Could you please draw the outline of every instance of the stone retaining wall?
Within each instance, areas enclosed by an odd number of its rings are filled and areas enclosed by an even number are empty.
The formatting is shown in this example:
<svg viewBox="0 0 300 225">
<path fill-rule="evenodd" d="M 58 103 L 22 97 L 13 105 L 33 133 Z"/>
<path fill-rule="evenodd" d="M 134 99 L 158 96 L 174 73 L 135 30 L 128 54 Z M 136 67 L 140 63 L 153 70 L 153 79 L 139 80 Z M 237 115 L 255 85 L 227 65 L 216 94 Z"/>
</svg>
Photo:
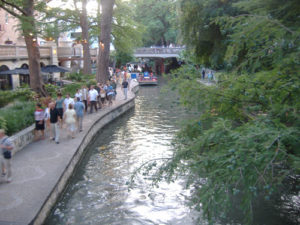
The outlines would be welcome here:
<svg viewBox="0 0 300 225">
<path fill-rule="evenodd" d="M 17 133 L 10 138 L 11 140 L 14 144 L 13 154 L 14 154 L 19 151 L 23 149 L 24 147 L 32 142 L 33 142 L 34 138 L 34 132 L 35 126 L 34 124 Z"/>
<path fill-rule="evenodd" d="M 77 150 L 70 161 L 68 165 L 61 176 L 58 182 L 52 191 L 49 195 L 48 198 L 42 207 L 39 212 L 30 224 L 39 225 L 43 224 L 44 220 L 46 219 L 52 208 L 55 204 L 59 196 L 63 191 L 66 185 L 74 170 L 80 161 L 85 149 L 91 141 L 94 136 L 99 132 L 99 130 L 109 123 L 123 114 L 127 112 L 127 111 L 135 106 L 135 101 L 134 103 L 135 96 L 127 101 L 113 109 L 109 112 L 105 114 L 98 118 L 88 131 L 86 135 L 83 139 Z M 135 93 L 138 91 L 139 86 L 135 86 L 130 90 Z"/>
<path fill-rule="evenodd" d="M 21 131 L 12 136 L 11 135 L 11 140 L 14 144 L 14 146 L 13 155 L 24 148 L 24 147 L 34 141 L 34 132 L 35 126 L 34 124 Z M 139 87 L 140 86 L 136 85 L 132 87 L 131 91 L 134 93 L 135 93 L 138 91 Z"/>
</svg>

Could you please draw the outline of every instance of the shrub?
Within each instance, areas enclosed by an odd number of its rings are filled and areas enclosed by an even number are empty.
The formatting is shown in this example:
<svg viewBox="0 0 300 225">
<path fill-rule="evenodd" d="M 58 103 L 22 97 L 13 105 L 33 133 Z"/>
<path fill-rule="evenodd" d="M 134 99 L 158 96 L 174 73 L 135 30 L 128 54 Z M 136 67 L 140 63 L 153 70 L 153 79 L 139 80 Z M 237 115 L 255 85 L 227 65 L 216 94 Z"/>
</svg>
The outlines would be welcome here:
<svg viewBox="0 0 300 225">
<path fill-rule="evenodd" d="M 73 84 L 66 85 L 62 90 L 62 93 L 64 96 L 69 93 L 71 96 L 74 96 L 76 92 L 76 90 L 81 88 L 81 84 L 77 83 L 73 83 Z"/>
<path fill-rule="evenodd" d="M 53 97 L 55 97 L 57 93 L 60 88 L 54 85 L 50 84 L 46 84 L 45 87 L 47 92 Z"/>
<path fill-rule="evenodd" d="M 0 108 L 5 106 L 11 102 L 16 101 L 14 100 L 27 101 L 33 99 L 34 94 L 33 90 L 32 92 L 29 88 L 21 88 L 23 89 L 18 89 L 11 91 L 12 90 L 6 91 L 0 91 Z"/>
<path fill-rule="evenodd" d="M 17 102 L 11 106 L 1 109 L 0 112 L 0 126 L 2 126 L 1 124 L 6 124 L 6 130 L 8 135 L 11 135 L 29 126 L 34 123 L 34 117 L 35 103 L 33 102 Z"/>
<path fill-rule="evenodd" d="M 88 80 L 86 84 L 87 86 L 88 87 L 92 85 L 96 85 L 97 83 L 95 79 L 90 79 L 92 80 Z"/>
<path fill-rule="evenodd" d="M 0 129 L 5 129 L 3 130 L 7 131 L 6 120 L 2 117 L 0 117 Z"/>
<path fill-rule="evenodd" d="M 77 81 L 79 82 L 83 80 L 83 75 L 80 71 L 80 73 L 70 73 L 67 77 L 68 80 Z"/>
</svg>

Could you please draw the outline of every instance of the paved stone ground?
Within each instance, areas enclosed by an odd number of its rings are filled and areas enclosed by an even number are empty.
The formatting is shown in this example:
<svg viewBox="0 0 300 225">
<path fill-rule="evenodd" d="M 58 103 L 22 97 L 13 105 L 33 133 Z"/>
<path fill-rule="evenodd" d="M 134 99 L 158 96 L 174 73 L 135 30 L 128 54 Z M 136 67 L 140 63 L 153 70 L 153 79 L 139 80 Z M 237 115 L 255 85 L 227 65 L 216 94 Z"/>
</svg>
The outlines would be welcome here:
<svg viewBox="0 0 300 225">
<path fill-rule="evenodd" d="M 60 144 L 57 144 L 48 138 L 44 140 L 34 142 L 26 146 L 23 150 L 19 152 L 13 157 L 12 161 L 13 181 L 10 183 L 6 183 L 0 180 L 0 225 L 20 225 L 29 224 L 39 211 L 58 181 L 89 129 L 93 124 L 96 119 L 109 112 L 113 108 L 119 106 L 125 102 L 123 94 L 120 88 L 116 91 L 118 92 L 117 97 L 112 106 L 103 108 L 96 113 L 85 115 L 83 122 L 83 132 L 77 133 L 75 139 L 68 138 L 66 130 L 61 130 Z M 128 92 L 129 99 L 133 98 L 135 94 Z"/>
</svg>

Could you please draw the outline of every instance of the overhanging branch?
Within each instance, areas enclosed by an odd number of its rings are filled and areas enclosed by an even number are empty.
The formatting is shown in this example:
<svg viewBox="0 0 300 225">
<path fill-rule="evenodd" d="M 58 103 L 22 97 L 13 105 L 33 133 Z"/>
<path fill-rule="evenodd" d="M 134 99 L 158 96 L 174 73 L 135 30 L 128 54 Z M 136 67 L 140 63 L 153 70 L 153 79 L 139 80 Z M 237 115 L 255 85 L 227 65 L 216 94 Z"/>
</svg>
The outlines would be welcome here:
<svg viewBox="0 0 300 225">
<path fill-rule="evenodd" d="M 4 6 L 6 5 L 10 6 L 15 9 L 16 9 L 21 13 L 24 15 L 26 15 L 26 12 L 21 8 L 15 4 L 10 2 L 8 2 L 5 0 L 0 0 L 1 3 L 2 1 L 2 5 L 0 5 L 0 7 L 4 9 L 6 11 L 12 15 L 16 17 L 19 17 L 19 15 L 12 10 L 6 9 L 8 8 Z"/>
</svg>

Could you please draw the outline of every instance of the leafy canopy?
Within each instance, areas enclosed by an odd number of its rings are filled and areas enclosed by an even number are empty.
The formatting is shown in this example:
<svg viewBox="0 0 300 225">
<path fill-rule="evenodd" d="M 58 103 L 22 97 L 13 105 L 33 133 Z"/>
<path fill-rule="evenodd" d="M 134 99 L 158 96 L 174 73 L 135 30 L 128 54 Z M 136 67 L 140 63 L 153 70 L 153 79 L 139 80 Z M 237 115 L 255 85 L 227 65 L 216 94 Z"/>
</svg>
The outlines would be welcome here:
<svg viewBox="0 0 300 225">
<path fill-rule="evenodd" d="M 188 178 L 190 186 L 194 189 L 192 203 L 196 208 L 203 209 L 204 213 L 213 225 L 216 221 L 231 222 L 236 219 L 241 224 L 258 224 L 257 207 L 261 201 L 266 201 L 280 209 L 280 215 L 288 215 L 288 219 L 291 224 L 297 224 L 297 218 L 292 209 L 296 207 L 291 200 L 299 191 L 300 153 L 300 106 L 299 99 L 300 93 L 299 40 L 300 34 L 299 5 L 296 0 L 285 2 L 277 0 L 255 1 L 237 0 L 233 1 L 219 0 L 179 0 L 180 10 L 181 31 L 191 56 L 185 59 L 186 65 L 177 70 L 171 77 L 171 85 L 179 91 L 182 103 L 189 108 L 198 110 L 199 118 L 186 124 L 175 141 L 175 152 L 172 160 L 160 168 L 161 177 L 166 176 L 171 180 L 178 175 L 176 171 L 184 173 Z M 216 74 L 217 83 L 207 86 L 200 81 L 201 73 L 198 65 L 205 65 L 211 68 L 224 70 Z M 233 211 L 239 212 L 240 218 L 229 218 Z M 241 209 L 237 208 L 236 205 L 241 205 Z"/>
</svg>

